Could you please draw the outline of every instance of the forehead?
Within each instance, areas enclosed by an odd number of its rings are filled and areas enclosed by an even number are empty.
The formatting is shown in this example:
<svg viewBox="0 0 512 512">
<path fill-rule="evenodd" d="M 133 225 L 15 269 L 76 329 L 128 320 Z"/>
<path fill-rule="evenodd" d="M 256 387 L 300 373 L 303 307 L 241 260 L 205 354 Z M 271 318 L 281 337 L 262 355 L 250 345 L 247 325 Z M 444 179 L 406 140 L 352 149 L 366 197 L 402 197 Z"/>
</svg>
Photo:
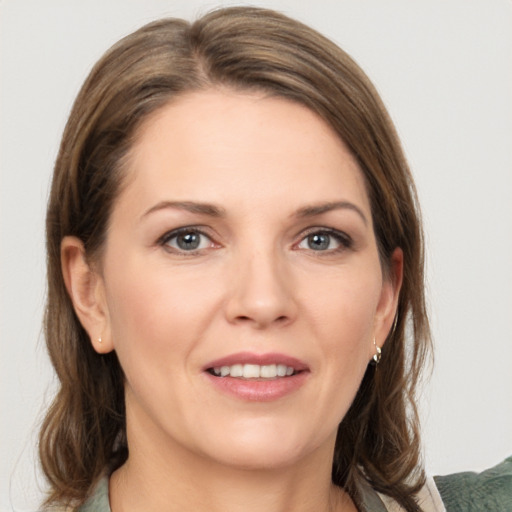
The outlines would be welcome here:
<svg viewBox="0 0 512 512">
<path fill-rule="evenodd" d="M 369 207 L 364 178 L 353 155 L 339 137 L 326 122 L 306 107 L 282 98 L 269 97 L 259 93 L 243 93 L 226 90 L 210 90 L 187 94 L 171 102 L 152 115 L 142 126 L 130 154 L 128 169 L 132 189 L 137 189 L 138 196 L 161 195 L 160 199 L 188 200 L 195 199 L 216 203 L 231 200 L 268 202 L 285 197 L 295 203 L 343 199 L 348 195 Z"/>
</svg>

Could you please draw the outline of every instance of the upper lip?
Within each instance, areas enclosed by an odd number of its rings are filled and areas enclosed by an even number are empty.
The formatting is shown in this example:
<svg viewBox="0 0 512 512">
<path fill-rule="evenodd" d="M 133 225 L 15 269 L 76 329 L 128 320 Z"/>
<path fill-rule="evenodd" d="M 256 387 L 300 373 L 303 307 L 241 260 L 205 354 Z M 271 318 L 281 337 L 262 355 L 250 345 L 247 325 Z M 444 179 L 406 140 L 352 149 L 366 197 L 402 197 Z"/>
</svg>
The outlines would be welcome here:
<svg viewBox="0 0 512 512">
<path fill-rule="evenodd" d="M 261 366 L 275 364 L 281 364 L 292 368 L 296 371 L 303 371 L 309 369 L 308 365 L 302 361 L 294 357 L 279 353 L 270 353 L 258 354 L 250 352 L 239 352 L 215 360 L 208 363 L 203 367 L 203 371 L 224 366 L 231 366 L 237 364 L 253 364 Z"/>
</svg>

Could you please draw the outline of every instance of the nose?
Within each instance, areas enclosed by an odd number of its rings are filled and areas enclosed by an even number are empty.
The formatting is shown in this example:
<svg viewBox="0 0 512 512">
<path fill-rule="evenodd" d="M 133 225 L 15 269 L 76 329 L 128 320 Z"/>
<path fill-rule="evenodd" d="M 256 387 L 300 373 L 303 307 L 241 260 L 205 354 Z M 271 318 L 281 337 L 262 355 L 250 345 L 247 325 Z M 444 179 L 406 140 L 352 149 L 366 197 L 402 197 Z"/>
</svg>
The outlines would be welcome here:
<svg viewBox="0 0 512 512">
<path fill-rule="evenodd" d="M 226 311 L 227 318 L 230 323 L 246 324 L 258 329 L 263 329 L 273 325 L 286 325 L 293 321 L 297 312 L 297 306 L 294 295 L 294 286 L 293 279 L 284 262 L 270 250 L 266 253 L 254 251 L 250 254 L 245 256 L 240 255 L 239 260 L 232 268 Z"/>
</svg>

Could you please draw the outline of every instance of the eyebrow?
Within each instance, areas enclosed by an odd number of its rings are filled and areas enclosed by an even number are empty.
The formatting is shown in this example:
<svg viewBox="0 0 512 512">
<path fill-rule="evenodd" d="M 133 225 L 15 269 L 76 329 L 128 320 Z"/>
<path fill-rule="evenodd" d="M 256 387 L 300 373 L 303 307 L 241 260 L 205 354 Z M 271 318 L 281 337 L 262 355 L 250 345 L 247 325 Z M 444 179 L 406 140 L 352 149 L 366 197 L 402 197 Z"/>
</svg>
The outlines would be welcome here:
<svg viewBox="0 0 512 512">
<path fill-rule="evenodd" d="M 225 210 L 217 206 L 207 203 L 188 201 L 163 201 L 158 203 L 145 212 L 140 218 L 144 218 L 154 212 L 169 208 L 183 210 L 197 214 L 201 214 L 213 217 L 225 217 Z"/>
<path fill-rule="evenodd" d="M 301 218 L 314 216 L 319 215 L 335 210 L 342 209 L 346 209 L 351 210 L 357 213 L 361 218 L 366 225 L 368 225 L 368 219 L 360 208 L 356 205 L 350 202 L 346 201 L 338 201 L 334 202 L 328 202 L 306 206 L 301 208 L 297 211 L 295 215 Z"/>
<path fill-rule="evenodd" d="M 145 212 L 140 218 L 144 218 L 153 213 L 167 208 L 184 210 L 192 213 L 205 215 L 218 218 L 227 216 L 224 209 L 215 205 L 208 203 L 189 201 L 163 201 L 158 203 Z M 336 202 L 328 202 L 305 206 L 297 210 L 294 215 L 300 218 L 310 217 L 320 215 L 334 210 L 343 209 L 348 209 L 357 213 L 367 226 L 368 220 L 360 208 L 351 202 L 345 201 L 338 201 Z"/>
</svg>

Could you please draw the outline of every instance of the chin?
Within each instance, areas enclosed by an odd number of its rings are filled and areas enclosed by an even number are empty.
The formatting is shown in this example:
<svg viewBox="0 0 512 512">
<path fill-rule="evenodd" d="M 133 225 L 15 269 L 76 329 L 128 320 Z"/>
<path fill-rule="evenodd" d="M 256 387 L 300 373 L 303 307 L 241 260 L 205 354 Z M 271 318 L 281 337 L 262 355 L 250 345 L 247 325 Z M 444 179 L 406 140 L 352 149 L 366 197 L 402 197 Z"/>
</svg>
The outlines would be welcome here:
<svg viewBox="0 0 512 512">
<path fill-rule="evenodd" d="M 301 453 L 293 449 L 287 450 L 267 449 L 260 446 L 253 449 L 246 449 L 241 452 L 226 454 L 222 457 L 216 459 L 219 463 L 236 469 L 248 471 L 275 470 L 284 469 L 297 463 L 301 458 Z"/>
<path fill-rule="evenodd" d="M 210 456 L 222 464 L 243 470 L 276 470 L 288 467 L 295 464 L 302 459 L 306 459 L 319 450 L 321 446 L 328 444 L 332 452 L 335 436 L 330 436 L 326 439 L 322 439 L 305 432 L 295 432 L 291 429 L 286 429 L 281 425 L 275 428 L 269 428 L 269 425 L 253 425 L 251 429 L 247 429 L 242 432 L 232 432 L 227 437 L 225 431 L 222 440 L 218 438 L 210 444 Z"/>
</svg>

